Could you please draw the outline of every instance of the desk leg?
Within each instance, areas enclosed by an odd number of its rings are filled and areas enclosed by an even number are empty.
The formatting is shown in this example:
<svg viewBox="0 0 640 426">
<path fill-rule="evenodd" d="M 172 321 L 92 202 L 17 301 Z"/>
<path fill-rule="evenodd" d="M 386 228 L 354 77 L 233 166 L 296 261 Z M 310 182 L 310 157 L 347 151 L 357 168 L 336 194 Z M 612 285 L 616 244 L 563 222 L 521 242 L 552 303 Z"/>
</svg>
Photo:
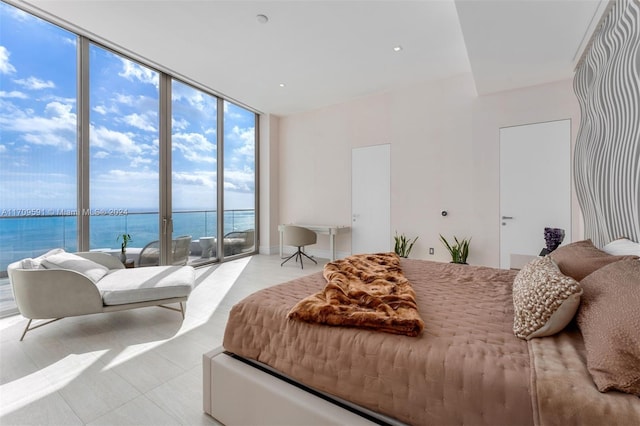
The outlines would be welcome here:
<svg viewBox="0 0 640 426">
<path fill-rule="evenodd" d="M 282 260 L 283 257 L 283 230 L 279 230 L 279 255 Z"/>
</svg>

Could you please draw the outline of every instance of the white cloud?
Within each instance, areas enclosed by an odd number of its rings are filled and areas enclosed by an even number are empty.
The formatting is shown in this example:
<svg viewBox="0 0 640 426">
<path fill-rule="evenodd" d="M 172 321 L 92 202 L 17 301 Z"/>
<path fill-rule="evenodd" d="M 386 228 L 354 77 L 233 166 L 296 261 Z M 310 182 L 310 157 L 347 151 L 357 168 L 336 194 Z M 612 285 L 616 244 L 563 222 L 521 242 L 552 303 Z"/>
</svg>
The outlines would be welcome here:
<svg viewBox="0 0 640 426">
<path fill-rule="evenodd" d="M 206 172 L 198 171 L 196 172 L 174 172 L 172 175 L 172 181 L 175 186 L 179 185 L 198 186 L 214 189 L 216 184 L 216 172 Z"/>
<path fill-rule="evenodd" d="M 62 38 L 63 42 L 70 45 L 75 46 L 77 45 L 77 38 L 65 37 Z"/>
<path fill-rule="evenodd" d="M 182 117 L 180 120 L 175 120 L 173 117 L 172 119 L 172 128 L 175 129 L 182 130 L 186 129 L 189 125 L 190 123 Z"/>
<path fill-rule="evenodd" d="M 242 129 L 236 125 L 232 130 L 232 135 L 236 138 L 241 142 L 240 146 L 234 150 L 235 155 L 236 154 L 253 158 L 255 155 L 255 130 L 252 126 L 251 128 Z"/>
<path fill-rule="evenodd" d="M 129 155 L 138 155 L 142 154 L 142 150 L 131 137 L 134 135 L 108 129 L 102 126 L 99 127 L 91 126 L 90 135 L 90 142 L 92 147 L 96 147 L 112 153 L 114 152 Z"/>
<path fill-rule="evenodd" d="M 9 62 L 10 53 L 5 47 L 0 45 L 0 74 L 11 74 L 16 72 L 16 68 Z"/>
<path fill-rule="evenodd" d="M 102 115 L 106 115 L 107 114 L 107 110 L 106 109 L 103 105 L 99 105 L 93 108 L 94 113 L 95 112 Z"/>
<path fill-rule="evenodd" d="M 4 153 L 8 150 L 7 149 L 5 145 L 0 145 L 0 154 Z"/>
<path fill-rule="evenodd" d="M 51 81 L 44 81 L 32 76 L 26 79 L 20 79 L 14 80 L 14 82 L 28 89 L 33 90 L 39 90 L 47 88 L 54 88 L 55 84 Z"/>
<path fill-rule="evenodd" d="M 6 91 L 0 91 L 0 98 L 13 98 L 24 99 L 28 99 L 28 97 L 25 93 L 18 91 L 4 92 Z"/>
<path fill-rule="evenodd" d="M 108 152 L 104 151 L 98 151 L 93 157 L 97 159 L 102 159 L 107 158 L 111 155 Z"/>
<path fill-rule="evenodd" d="M 255 189 L 255 175 L 254 171 L 246 167 L 244 170 L 231 170 L 225 171 L 224 178 L 224 189 L 239 192 L 253 192 Z"/>
<path fill-rule="evenodd" d="M 27 142 L 40 145 L 54 146 L 63 150 L 70 150 L 74 148 L 76 144 L 76 114 L 72 111 L 73 105 L 56 102 L 51 102 L 46 105 L 43 116 L 37 116 L 33 110 L 27 109 L 22 111 L 17 109 L 13 110 L 9 113 L 0 114 L 0 126 L 3 130 L 10 131 L 16 131 L 22 133 L 22 138 Z"/>
<path fill-rule="evenodd" d="M 151 158 L 139 156 L 135 156 L 137 157 L 132 158 L 130 164 L 131 166 L 135 168 L 141 165 L 148 165 L 153 163 L 153 161 Z"/>
<path fill-rule="evenodd" d="M 65 151 L 69 151 L 73 149 L 76 144 L 76 141 L 65 136 L 51 133 L 47 134 L 37 133 L 24 134 L 23 139 L 26 141 L 35 145 L 55 146 Z"/>
<path fill-rule="evenodd" d="M 215 163 L 215 158 L 212 154 L 216 149 L 216 145 L 208 140 L 200 133 L 177 133 L 172 136 L 173 149 L 180 150 L 187 160 L 193 162 Z"/>
<path fill-rule="evenodd" d="M 116 102 L 129 106 L 133 106 L 134 102 L 133 96 L 120 94 L 118 93 L 115 98 Z"/>
<path fill-rule="evenodd" d="M 118 75 L 125 78 L 129 80 L 137 80 L 143 83 L 151 84 L 158 88 L 159 82 L 158 84 L 159 78 L 158 73 L 148 68 L 140 66 L 140 65 L 124 58 L 120 58 L 123 66 L 122 71 Z"/>
<path fill-rule="evenodd" d="M 156 132 L 157 130 L 153 125 L 147 115 L 143 114 L 142 115 L 134 113 L 124 117 L 124 122 L 131 126 L 138 128 L 145 131 Z"/>
</svg>

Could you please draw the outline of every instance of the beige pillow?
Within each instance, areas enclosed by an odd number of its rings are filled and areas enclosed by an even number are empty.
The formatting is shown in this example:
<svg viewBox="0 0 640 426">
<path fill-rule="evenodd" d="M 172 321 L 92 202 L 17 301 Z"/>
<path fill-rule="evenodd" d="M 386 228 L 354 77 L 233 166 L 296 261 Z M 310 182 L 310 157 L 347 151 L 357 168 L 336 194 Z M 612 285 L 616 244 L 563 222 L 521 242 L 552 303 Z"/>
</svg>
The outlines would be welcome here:
<svg viewBox="0 0 640 426">
<path fill-rule="evenodd" d="M 562 274 L 550 258 L 546 256 L 531 261 L 520 270 L 514 279 L 513 288 L 513 298 L 515 315 L 513 328 L 516 336 L 528 340 L 535 337 L 542 337 L 552 335 L 562 330 L 572 319 L 579 306 L 582 290 L 578 282 L 573 279 Z"/>
<path fill-rule="evenodd" d="M 577 318 L 578 325 L 582 333 L 586 349 L 587 367 L 598 389 L 602 392 L 614 389 L 640 396 L 640 262 L 636 260 L 623 260 L 606 266 L 591 274 L 581 282 L 584 292 Z"/>
<path fill-rule="evenodd" d="M 48 256 L 42 260 L 41 264 L 47 269 L 66 269 L 78 272 L 88 277 L 94 284 L 107 274 L 109 270 L 108 268 L 98 263 L 74 254 L 64 252 Z"/>
<path fill-rule="evenodd" d="M 617 261 L 628 258 L 635 258 L 632 256 L 616 256 L 610 255 L 594 246 L 591 240 L 583 240 L 559 247 L 549 255 L 558 266 L 560 270 L 563 274 L 571 277 L 578 281 L 580 281 L 588 275 L 604 266 Z"/>
</svg>

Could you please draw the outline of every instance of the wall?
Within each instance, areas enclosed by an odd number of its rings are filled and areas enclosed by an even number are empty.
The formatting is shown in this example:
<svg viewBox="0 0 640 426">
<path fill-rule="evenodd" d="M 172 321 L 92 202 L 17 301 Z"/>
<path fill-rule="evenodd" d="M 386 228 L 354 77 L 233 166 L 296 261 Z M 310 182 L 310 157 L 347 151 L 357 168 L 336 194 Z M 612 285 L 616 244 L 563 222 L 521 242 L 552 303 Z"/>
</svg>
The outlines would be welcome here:
<svg viewBox="0 0 640 426">
<path fill-rule="evenodd" d="M 263 254 L 271 254 L 271 246 L 278 245 L 279 237 L 277 226 L 279 222 L 279 118 L 275 116 L 266 114 L 259 117 L 259 157 L 258 161 L 259 185 L 259 241 L 257 241 L 259 252 Z"/>
<path fill-rule="evenodd" d="M 577 70 L 574 83 L 576 92 L 584 119 L 580 128 L 575 154 L 576 171 L 575 176 L 579 199 L 585 216 L 585 235 L 599 247 L 617 238 L 625 236 L 636 241 L 640 239 L 640 0 L 619 0 L 594 34 L 592 44 Z"/>
<path fill-rule="evenodd" d="M 392 204 L 391 229 L 410 237 L 420 236 L 410 257 L 448 261 L 448 254 L 438 239 L 440 233 L 447 236 L 472 237 L 470 263 L 499 266 L 499 127 L 569 118 L 577 125 L 579 111 L 570 80 L 489 96 L 477 97 L 471 75 L 462 75 L 450 79 L 410 86 L 314 111 L 281 118 L 279 123 L 280 223 L 299 222 L 349 225 L 351 217 L 351 148 L 391 143 Z M 350 235 L 339 237 L 337 244 L 338 256 L 350 255 Z M 325 258 L 328 251 L 328 240 L 321 237 L 317 245 L 309 248 L 312 253 Z M 573 212 L 574 223 L 579 223 L 579 210 L 576 206 Z M 450 214 L 444 219 L 440 214 L 441 210 L 447 210 Z M 435 247 L 435 256 L 428 255 L 429 247 Z M 574 239 L 580 234 L 574 231 Z"/>
</svg>

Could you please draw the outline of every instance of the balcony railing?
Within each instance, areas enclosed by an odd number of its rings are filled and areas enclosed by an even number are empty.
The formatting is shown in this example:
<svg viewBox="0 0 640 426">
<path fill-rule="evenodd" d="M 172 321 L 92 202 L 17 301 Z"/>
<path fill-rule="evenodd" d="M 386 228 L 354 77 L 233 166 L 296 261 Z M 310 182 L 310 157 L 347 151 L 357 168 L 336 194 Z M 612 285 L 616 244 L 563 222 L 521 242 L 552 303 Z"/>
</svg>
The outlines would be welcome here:
<svg viewBox="0 0 640 426">
<path fill-rule="evenodd" d="M 36 257 L 54 248 L 60 247 L 70 252 L 77 251 L 77 225 L 78 215 L 75 211 L 64 210 L 45 215 L 35 210 L 27 210 L 16 214 L 0 215 L 0 317 L 6 309 L 15 309 L 7 275 L 7 266 L 14 261 L 30 257 Z M 159 213 L 147 211 L 132 212 L 131 211 L 91 211 L 90 218 L 90 250 L 119 250 L 121 241 L 116 237 L 124 233 L 130 234 L 134 240 L 128 246 L 132 248 L 141 248 L 150 242 L 159 239 Z M 185 210 L 173 212 L 173 236 L 191 235 L 194 241 L 202 237 L 217 237 L 217 210 Z M 255 229 L 255 209 L 234 209 L 224 211 L 224 235 L 230 232 Z M 195 265 L 203 260 L 198 256 L 194 256 L 192 260 Z"/>
</svg>

